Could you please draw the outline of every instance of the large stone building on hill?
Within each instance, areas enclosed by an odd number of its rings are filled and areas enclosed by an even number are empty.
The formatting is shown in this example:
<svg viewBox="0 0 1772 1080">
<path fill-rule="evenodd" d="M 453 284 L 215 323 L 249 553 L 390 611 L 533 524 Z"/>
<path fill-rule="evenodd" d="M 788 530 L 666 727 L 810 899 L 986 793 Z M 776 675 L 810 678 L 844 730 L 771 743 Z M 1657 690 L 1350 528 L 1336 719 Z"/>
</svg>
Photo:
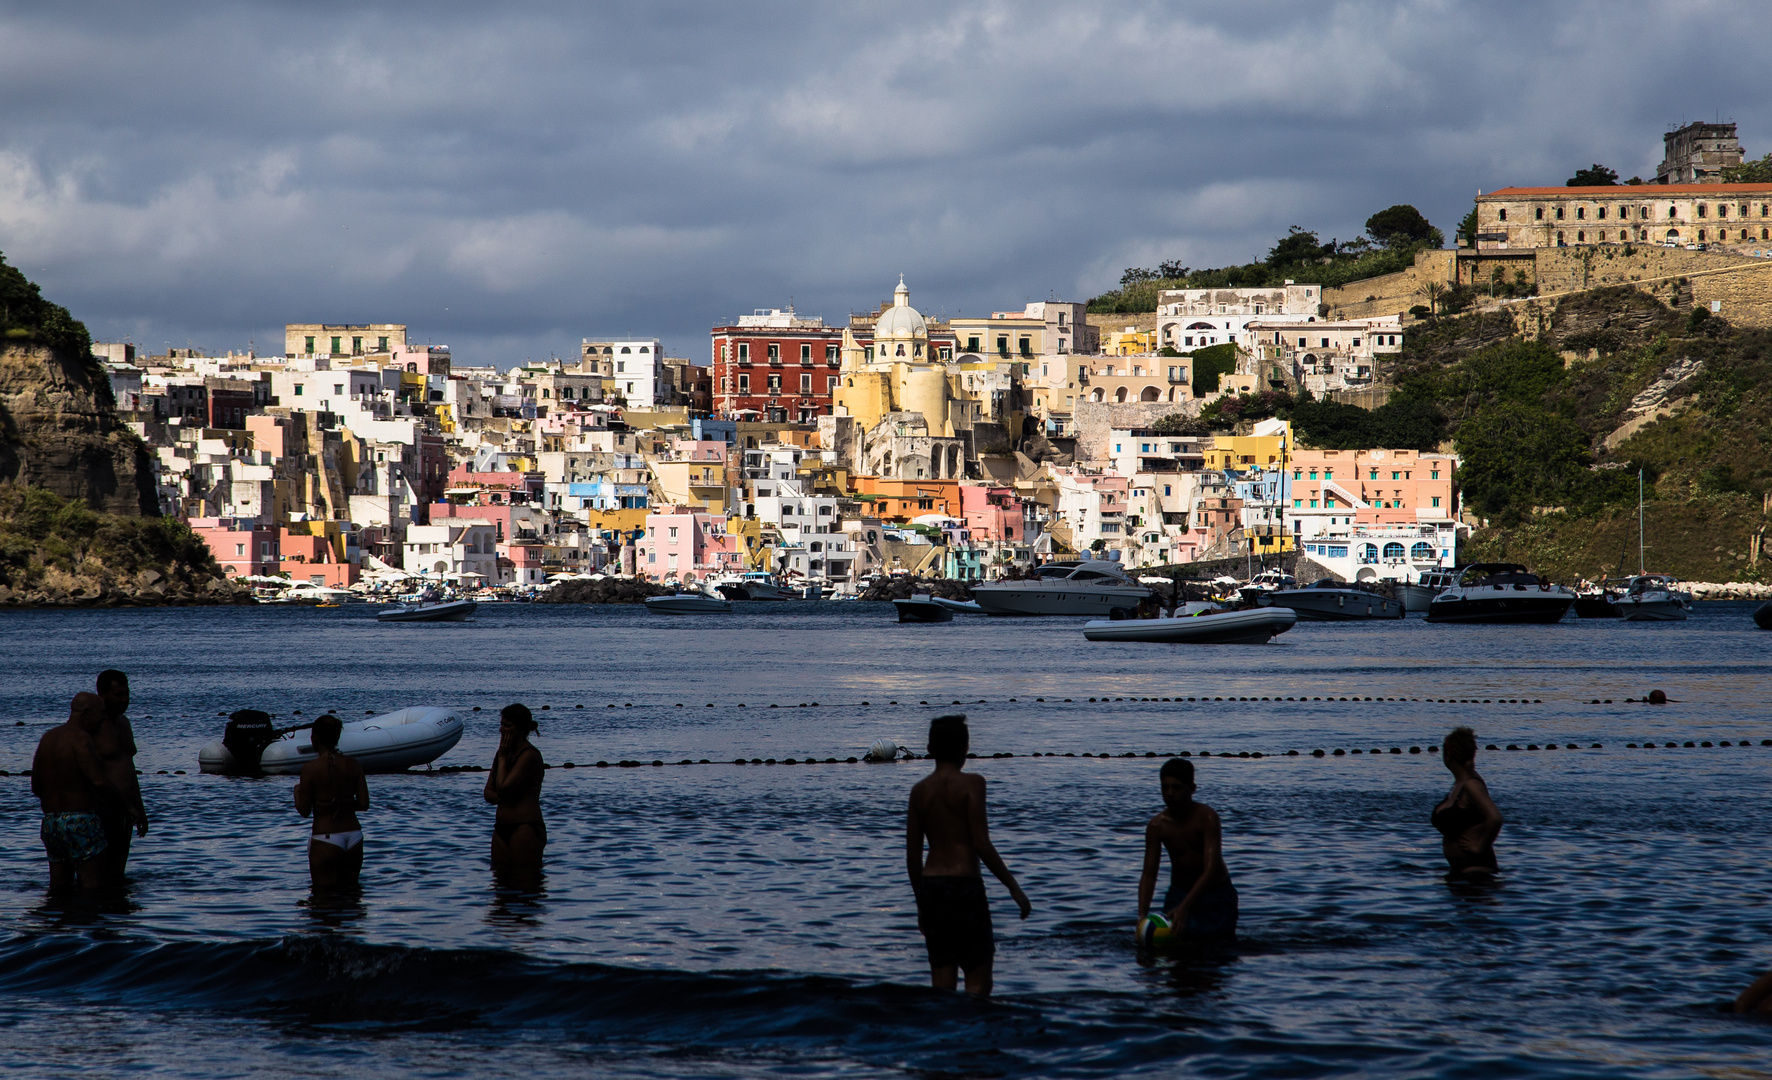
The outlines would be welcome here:
<svg viewBox="0 0 1772 1080">
<path fill-rule="evenodd" d="M 1631 243 L 1735 249 L 1751 253 L 1767 250 L 1772 241 L 1772 184 L 1728 184 L 1710 182 L 1660 185 L 1506 188 L 1477 196 L 1477 250 L 1484 251 Z"/>
<path fill-rule="evenodd" d="M 1733 123 L 1711 123 L 1695 122 L 1664 134 L 1665 154 L 1654 181 L 1657 185 L 1712 184 L 1722 183 L 1722 168 L 1741 165 L 1744 155 L 1736 133 L 1737 125 Z"/>
</svg>

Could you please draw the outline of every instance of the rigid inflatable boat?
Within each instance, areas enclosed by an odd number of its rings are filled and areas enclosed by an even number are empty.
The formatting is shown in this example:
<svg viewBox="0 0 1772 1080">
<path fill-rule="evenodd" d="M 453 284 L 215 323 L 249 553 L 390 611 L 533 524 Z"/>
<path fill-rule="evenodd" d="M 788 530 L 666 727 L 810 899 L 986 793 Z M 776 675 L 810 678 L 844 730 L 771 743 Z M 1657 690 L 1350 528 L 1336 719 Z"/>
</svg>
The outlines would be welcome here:
<svg viewBox="0 0 1772 1080">
<path fill-rule="evenodd" d="M 1195 602 L 1185 605 L 1182 614 L 1176 617 L 1154 619 L 1092 620 L 1084 624 L 1084 637 L 1091 641 L 1122 641 L 1203 644 L 1261 644 L 1292 628 L 1298 620 L 1297 613 L 1286 607 L 1262 607 L 1231 611 L 1213 610 L 1212 605 Z"/>
<path fill-rule="evenodd" d="M 433 761 L 453 747 L 463 735 L 463 720 L 454 709 L 418 706 L 343 724 L 338 750 L 358 760 L 367 773 L 395 772 Z M 198 756 L 202 773 L 238 773 L 293 774 L 318 756 L 311 740 L 311 727 L 306 726 L 284 732 L 264 747 L 256 769 L 238 761 L 219 738 L 203 747 Z"/>
</svg>

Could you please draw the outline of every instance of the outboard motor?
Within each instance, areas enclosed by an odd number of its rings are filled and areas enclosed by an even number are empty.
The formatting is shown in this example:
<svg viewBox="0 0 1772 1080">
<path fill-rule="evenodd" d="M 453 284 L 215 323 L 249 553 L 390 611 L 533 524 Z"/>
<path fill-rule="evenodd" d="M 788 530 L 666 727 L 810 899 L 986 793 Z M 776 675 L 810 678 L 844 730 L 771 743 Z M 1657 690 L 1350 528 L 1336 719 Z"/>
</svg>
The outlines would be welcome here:
<svg viewBox="0 0 1772 1080">
<path fill-rule="evenodd" d="M 223 744 L 233 758 L 238 771 L 254 775 L 259 771 L 262 752 L 279 736 L 268 713 L 253 709 L 243 709 L 230 714 L 223 739 Z"/>
</svg>

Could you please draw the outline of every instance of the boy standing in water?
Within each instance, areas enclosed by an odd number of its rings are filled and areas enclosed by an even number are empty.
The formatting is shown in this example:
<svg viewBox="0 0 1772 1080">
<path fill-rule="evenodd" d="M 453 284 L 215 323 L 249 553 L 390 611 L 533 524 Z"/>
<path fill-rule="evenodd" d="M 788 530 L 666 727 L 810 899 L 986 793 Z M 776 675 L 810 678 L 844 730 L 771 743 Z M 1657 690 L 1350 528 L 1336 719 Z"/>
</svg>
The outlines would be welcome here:
<svg viewBox="0 0 1772 1080">
<path fill-rule="evenodd" d="M 1164 764 L 1159 773 L 1164 810 L 1153 816 L 1146 827 L 1144 863 L 1139 886 L 1138 914 L 1141 920 L 1150 910 L 1164 847 L 1171 859 L 1171 880 L 1161 909 L 1178 937 L 1199 940 L 1234 939 L 1238 915 L 1238 896 L 1223 859 L 1220 818 L 1212 808 L 1193 799 L 1196 788 L 1192 762 L 1175 757 Z"/>
<path fill-rule="evenodd" d="M 917 902 L 919 928 L 925 936 L 933 987 L 954 990 L 963 969 L 967 993 L 982 999 L 991 993 L 994 936 L 979 864 L 981 860 L 1009 890 L 1025 921 L 1031 911 L 1030 902 L 992 844 L 988 834 L 985 780 L 962 772 L 969 746 L 969 732 L 963 714 L 938 716 L 931 722 L 927 750 L 936 763 L 934 771 L 912 788 L 907 815 L 907 870 Z M 924 859 L 925 838 L 928 843 L 928 858 Z"/>
</svg>

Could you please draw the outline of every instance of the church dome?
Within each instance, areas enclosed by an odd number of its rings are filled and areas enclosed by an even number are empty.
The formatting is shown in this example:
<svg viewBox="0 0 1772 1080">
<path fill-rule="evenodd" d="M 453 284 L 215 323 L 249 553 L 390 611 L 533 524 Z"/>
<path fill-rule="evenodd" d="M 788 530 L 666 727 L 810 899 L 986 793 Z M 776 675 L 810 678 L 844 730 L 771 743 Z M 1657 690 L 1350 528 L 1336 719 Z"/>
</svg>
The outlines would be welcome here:
<svg viewBox="0 0 1772 1080">
<path fill-rule="evenodd" d="M 909 304 L 909 291 L 902 278 L 894 292 L 893 306 L 878 317 L 874 332 L 876 341 L 883 339 L 927 339 L 927 326 L 924 317 Z"/>
</svg>

